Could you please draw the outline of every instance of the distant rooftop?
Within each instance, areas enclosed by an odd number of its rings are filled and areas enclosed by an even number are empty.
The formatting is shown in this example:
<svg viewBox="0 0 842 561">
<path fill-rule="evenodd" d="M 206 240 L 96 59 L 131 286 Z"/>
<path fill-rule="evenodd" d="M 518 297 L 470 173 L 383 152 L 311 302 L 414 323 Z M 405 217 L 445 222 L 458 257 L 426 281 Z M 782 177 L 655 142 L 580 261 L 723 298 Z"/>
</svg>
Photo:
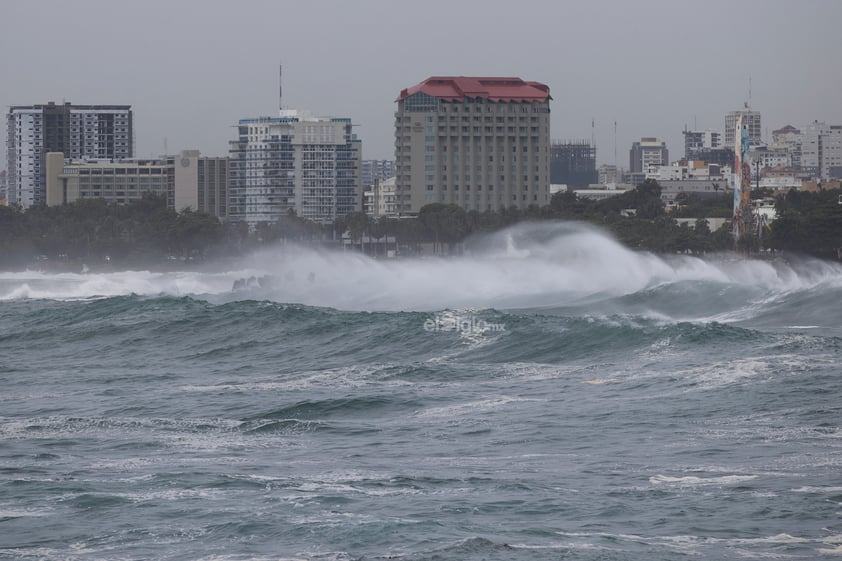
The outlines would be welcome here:
<svg viewBox="0 0 842 561">
<path fill-rule="evenodd" d="M 422 92 L 439 99 L 450 101 L 461 101 L 465 99 L 484 99 L 497 102 L 518 102 L 547 101 L 551 99 L 548 85 L 536 82 L 526 82 L 516 77 L 476 77 L 454 76 L 435 76 L 407 89 L 403 89 L 396 101 L 400 101 L 417 93 Z"/>
<path fill-rule="evenodd" d="M 14 105 L 10 107 L 10 111 L 19 110 L 36 110 L 62 108 L 76 110 L 131 110 L 131 105 L 98 104 L 94 105 L 84 105 L 74 104 L 66 101 L 60 104 L 51 101 L 45 104 L 21 105 Z"/>
</svg>

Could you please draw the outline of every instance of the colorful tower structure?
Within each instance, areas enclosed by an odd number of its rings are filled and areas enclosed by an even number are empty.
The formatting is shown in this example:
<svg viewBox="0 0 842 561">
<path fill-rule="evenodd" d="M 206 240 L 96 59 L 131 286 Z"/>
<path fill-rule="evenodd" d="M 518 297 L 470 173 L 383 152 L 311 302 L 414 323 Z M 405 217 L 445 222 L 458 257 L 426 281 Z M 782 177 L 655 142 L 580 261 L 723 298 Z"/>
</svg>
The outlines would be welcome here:
<svg viewBox="0 0 842 561">
<path fill-rule="evenodd" d="M 753 232 L 754 223 L 750 197 L 751 193 L 751 173 L 749 153 L 750 145 L 750 137 L 749 124 L 742 114 L 737 119 L 735 134 L 735 159 L 733 179 L 734 195 L 733 217 L 732 224 L 736 245 L 744 235 Z"/>
</svg>

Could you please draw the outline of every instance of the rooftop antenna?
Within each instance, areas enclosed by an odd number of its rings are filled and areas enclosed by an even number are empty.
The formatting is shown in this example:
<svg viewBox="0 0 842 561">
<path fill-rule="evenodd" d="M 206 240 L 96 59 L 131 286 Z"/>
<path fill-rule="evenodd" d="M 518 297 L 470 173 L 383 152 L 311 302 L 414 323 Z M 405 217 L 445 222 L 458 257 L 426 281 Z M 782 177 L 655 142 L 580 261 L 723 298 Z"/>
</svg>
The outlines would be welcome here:
<svg viewBox="0 0 842 561">
<path fill-rule="evenodd" d="M 614 124 L 614 164 L 616 170 L 617 162 L 617 122 L 615 119 Z"/>
<path fill-rule="evenodd" d="M 282 98 L 282 64 L 279 64 L 279 111 L 283 111 Z"/>
<path fill-rule="evenodd" d="M 595 121 L 593 117 L 592 118 L 592 139 L 591 145 L 594 146 L 595 146 Z"/>
</svg>

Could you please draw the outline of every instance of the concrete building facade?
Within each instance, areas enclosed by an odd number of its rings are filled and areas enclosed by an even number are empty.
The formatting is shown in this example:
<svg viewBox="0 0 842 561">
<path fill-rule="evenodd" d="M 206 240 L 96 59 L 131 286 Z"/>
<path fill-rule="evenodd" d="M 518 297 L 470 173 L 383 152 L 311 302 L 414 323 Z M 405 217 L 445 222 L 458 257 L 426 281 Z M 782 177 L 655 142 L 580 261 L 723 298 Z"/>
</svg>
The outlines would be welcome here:
<svg viewBox="0 0 842 561">
<path fill-rule="evenodd" d="M 693 160 L 698 159 L 698 155 L 706 150 L 718 149 L 723 146 L 722 133 L 710 130 L 700 131 L 691 131 L 685 130 L 683 132 L 685 144 L 684 158 L 688 160 Z"/>
<path fill-rule="evenodd" d="M 432 77 L 399 93 L 395 118 L 396 196 L 397 211 L 402 214 L 416 214 L 424 205 L 436 202 L 455 204 L 468 210 L 485 211 L 514 207 L 523 209 L 531 205 L 546 205 L 549 201 L 550 169 L 550 95 L 548 86 L 512 77 L 446 77 Z"/>
<path fill-rule="evenodd" d="M 597 171 L 597 183 L 605 185 L 622 183 L 623 175 L 623 170 L 619 168 L 615 165 L 601 164 Z"/>
<path fill-rule="evenodd" d="M 283 110 L 279 117 L 266 117 L 240 120 L 238 127 L 238 138 L 230 142 L 228 220 L 245 221 L 252 228 L 261 222 L 273 222 L 293 211 L 299 216 L 321 223 L 332 223 L 335 218 L 359 210 L 362 204 L 361 173 L 361 143 L 353 132 L 350 118 L 316 117 L 305 111 Z"/>
<path fill-rule="evenodd" d="M 101 198 L 112 204 L 126 204 L 141 198 L 147 193 L 156 193 L 166 196 L 168 207 L 177 211 L 186 209 L 205 212 L 221 219 L 226 217 L 228 173 L 226 157 L 202 157 L 198 150 L 184 150 L 179 155 L 147 159 L 103 160 L 82 160 L 66 159 L 61 151 L 48 153 L 45 159 L 47 184 L 46 205 L 53 206 L 70 203 L 84 198 Z"/>
<path fill-rule="evenodd" d="M 762 144 L 761 113 L 751 110 L 746 103 L 745 109 L 725 113 L 725 128 L 723 142 L 725 146 L 733 149 L 735 146 L 735 133 L 738 117 L 743 116 L 743 123 L 748 125 L 750 146 Z"/>
<path fill-rule="evenodd" d="M 362 186 L 364 190 L 370 189 L 374 184 L 376 178 L 382 181 L 391 178 L 395 176 L 395 160 L 362 160 L 361 172 L 362 182 Z"/>
<path fill-rule="evenodd" d="M 61 152 L 70 158 L 119 159 L 131 158 L 134 154 L 132 110 L 130 105 L 73 105 L 69 102 L 59 105 L 52 102 L 44 105 L 12 106 L 7 114 L 7 135 L 8 191 L 10 202 L 24 207 L 46 204 L 46 154 L 50 152 Z"/>
<path fill-rule="evenodd" d="M 630 162 L 629 173 L 633 174 L 640 173 L 645 173 L 651 165 L 664 166 L 669 164 L 669 152 L 665 142 L 653 137 L 644 137 L 639 141 L 633 143 L 630 152 Z"/>
<path fill-rule="evenodd" d="M 364 206 L 363 211 L 367 214 L 374 217 L 398 217 L 396 201 L 396 179 L 394 176 L 390 178 L 382 181 L 376 180 L 372 188 L 364 192 Z"/>
<path fill-rule="evenodd" d="M 46 203 L 50 207 L 74 202 L 80 199 L 101 198 L 109 203 L 124 204 L 140 199 L 146 193 L 156 193 L 167 196 L 169 185 L 167 163 L 164 159 L 126 160 L 114 162 L 110 160 L 80 160 L 66 159 L 62 152 L 51 152 L 46 155 L 46 178 L 47 182 Z"/>
<path fill-rule="evenodd" d="M 807 172 L 815 179 L 826 180 L 842 178 L 842 126 L 836 125 L 829 125 L 822 122 L 815 121 L 809 125 L 801 128 L 801 151 L 800 158 L 801 170 Z"/>
<path fill-rule="evenodd" d="M 186 208 L 208 213 L 223 219 L 227 218 L 228 190 L 228 157 L 213 157 L 201 156 L 199 150 L 185 150 L 176 155 L 167 157 L 167 166 L 170 182 L 168 189 L 168 206 L 178 211 Z"/>
</svg>

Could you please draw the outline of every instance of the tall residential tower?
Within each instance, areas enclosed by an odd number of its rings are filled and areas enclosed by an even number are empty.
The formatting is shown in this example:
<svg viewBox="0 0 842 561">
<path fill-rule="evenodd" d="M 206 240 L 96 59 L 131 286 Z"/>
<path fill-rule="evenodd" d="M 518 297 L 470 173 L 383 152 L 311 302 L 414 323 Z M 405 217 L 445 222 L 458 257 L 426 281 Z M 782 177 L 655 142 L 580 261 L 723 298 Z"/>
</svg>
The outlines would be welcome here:
<svg viewBox="0 0 842 561">
<path fill-rule="evenodd" d="M 252 228 L 261 222 L 273 222 L 293 211 L 299 216 L 321 223 L 332 223 L 335 218 L 361 209 L 362 195 L 360 187 L 361 143 L 352 132 L 352 124 L 350 118 L 316 117 L 307 112 L 294 110 L 282 110 L 279 117 L 266 117 L 239 120 L 237 140 L 230 140 L 228 220 L 245 221 Z"/>
<path fill-rule="evenodd" d="M 549 203 L 550 139 L 549 103 L 551 99 L 548 86 L 512 77 L 433 77 L 400 92 L 395 120 L 396 178 L 396 210 L 403 214 L 417 213 L 422 206 L 435 202 L 456 204 L 468 210 L 486 211 L 512 207 L 525 208 L 531 205 L 545 205 Z"/>
<path fill-rule="evenodd" d="M 45 105 L 11 106 L 7 116 L 8 201 L 12 204 L 19 204 L 24 207 L 46 204 L 46 153 L 51 152 L 63 152 L 68 158 L 81 159 L 124 159 L 133 157 L 133 124 L 131 105 L 73 105 L 69 102 L 59 105 L 51 102 Z"/>
</svg>

